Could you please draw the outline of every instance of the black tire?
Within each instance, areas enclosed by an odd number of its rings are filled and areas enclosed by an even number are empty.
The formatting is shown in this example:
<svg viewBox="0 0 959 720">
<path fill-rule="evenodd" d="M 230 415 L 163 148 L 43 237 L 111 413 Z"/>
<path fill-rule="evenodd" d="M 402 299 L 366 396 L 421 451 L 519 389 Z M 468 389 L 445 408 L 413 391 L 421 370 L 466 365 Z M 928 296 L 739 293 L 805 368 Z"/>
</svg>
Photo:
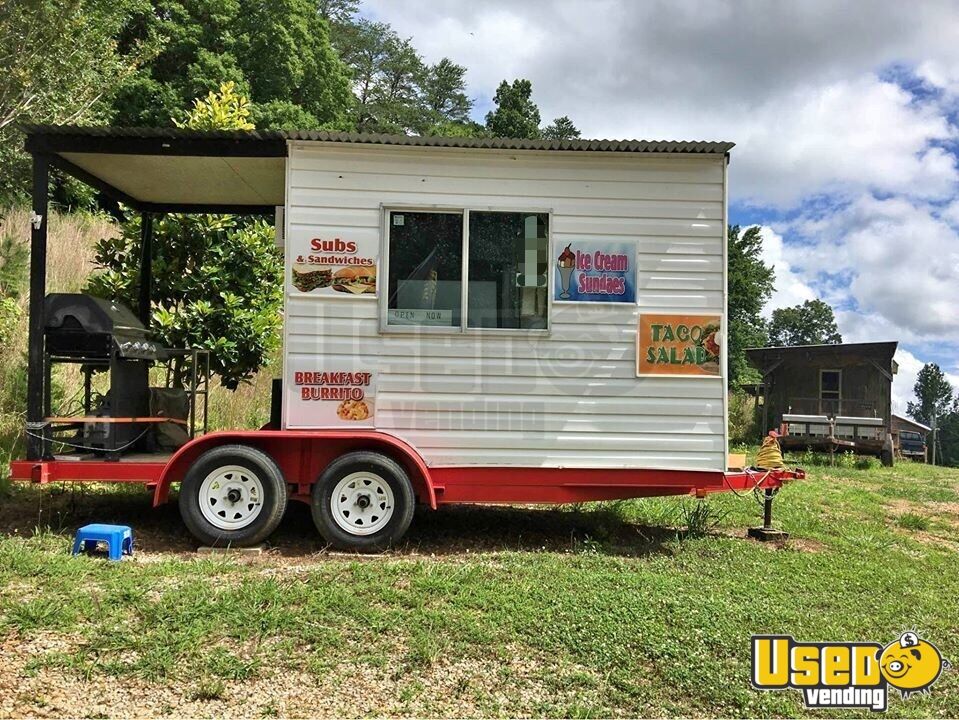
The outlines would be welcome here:
<svg viewBox="0 0 959 720">
<path fill-rule="evenodd" d="M 180 514 L 189 531 L 202 543 L 212 546 L 245 546 L 256 545 L 266 539 L 278 526 L 286 509 L 288 497 L 286 483 L 282 473 L 272 458 L 258 449 L 243 445 L 223 445 L 204 452 L 190 467 L 180 486 L 179 497 Z M 215 473 L 218 468 L 228 468 L 232 466 L 244 469 L 254 476 L 262 487 L 259 511 L 248 524 L 234 528 L 218 527 L 205 517 L 201 507 L 201 490 L 206 479 Z M 251 509 L 256 503 L 243 503 L 243 487 L 249 487 L 250 477 L 238 481 L 240 497 L 234 502 Z M 215 509 L 218 513 L 232 512 L 233 507 L 223 511 Z M 210 504 L 210 512 L 214 512 L 214 504 Z"/>
<path fill-rule="evenodd" d="M 340 549 L 367 552 L 383 551 L 399 541 L 405 534 L 412 520 L 415 507 L 415 497 L 409 477 L 401 465 L 385 455 L 368 451 L 357 451 L 340 456 L 326 468 L 313 488 L 311 499 L 311 509 L 314 522 L 320 533 L 329 544 Z M 348 531 L 334 519 L 332 497 L 338 484 L 356 472 L 367 477 L 357 476 L 357 487 L 352 490 L 359 500 L 366 489 L 362 485 L 372 478 L 375 489 L 378 480 L 388 485 L 392 495 L 392 513 L 379 529 L 371 534 L 361 534 L 365 529 L 357 526 L 356 532 Z M 367 513 L 367 520 L 375 517 L 375 505 L 368 510 L 357 505 L 358 511 Z M 388 506 L 388 495 L 382 495 L 382 502 Z M 349 525 L 349 519 L 340 518 L 343 523 Z"/>
</svg>

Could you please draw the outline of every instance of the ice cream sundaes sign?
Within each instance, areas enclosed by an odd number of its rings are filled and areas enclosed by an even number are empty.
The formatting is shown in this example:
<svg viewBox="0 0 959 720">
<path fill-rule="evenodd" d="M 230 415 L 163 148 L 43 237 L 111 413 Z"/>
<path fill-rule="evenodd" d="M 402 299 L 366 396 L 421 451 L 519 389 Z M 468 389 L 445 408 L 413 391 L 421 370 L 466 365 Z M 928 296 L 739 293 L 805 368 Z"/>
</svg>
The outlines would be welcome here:
<svg viewBox="0 0 959 720">
<path fill-rule="evenodd" d="M 568 243 L 555 259 L 554 301 L 563 302 L 609 302 L 634 303 L 636 282 L 636 255 L 634 243 L 582 242 Z"/>
</svg>

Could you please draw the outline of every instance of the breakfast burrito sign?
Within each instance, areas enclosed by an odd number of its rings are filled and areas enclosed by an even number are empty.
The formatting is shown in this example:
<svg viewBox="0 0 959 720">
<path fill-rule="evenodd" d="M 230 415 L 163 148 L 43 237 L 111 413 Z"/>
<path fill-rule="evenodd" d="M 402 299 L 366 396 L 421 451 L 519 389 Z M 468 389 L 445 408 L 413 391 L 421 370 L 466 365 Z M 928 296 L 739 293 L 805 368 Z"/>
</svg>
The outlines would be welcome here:
<svg viewBox="0 0 959 720">
<path fill-rule="evenodd" d="M 555 274 L 554 291 L 554 302 L 611 302 L 634 303 L 636 299 L 636 248 L 633 242 L 619 242 L 578 241 L 567 244 L 554 259 Z"/>
<path fill-rule="evenodd" d="M 286 400 L 289 405 L 287 416 L 287 427 L 370 427 L 374 425 L 375 415 L 376 373 L 372 368 L 355 362 L 332 366 L 317 367 L 310 359 L 296 358 L 290 361 Z"/>
<path fill-rule="evenodd" d="M 293 248 L 294 253 L 290 281 L 293 294 L 326 297 L 376 297 L 378 240 L 364 240 L 345 237 L 324 235 L 323 237 L 312 237 Z"/>
<path fill-rule="evenodd" d="M 637 335 L 637 376 L 667 375 L 672 376 L 721 376 L 721 317 L 717 315 L 643 314 L 639 317 Z"/>
</svg>

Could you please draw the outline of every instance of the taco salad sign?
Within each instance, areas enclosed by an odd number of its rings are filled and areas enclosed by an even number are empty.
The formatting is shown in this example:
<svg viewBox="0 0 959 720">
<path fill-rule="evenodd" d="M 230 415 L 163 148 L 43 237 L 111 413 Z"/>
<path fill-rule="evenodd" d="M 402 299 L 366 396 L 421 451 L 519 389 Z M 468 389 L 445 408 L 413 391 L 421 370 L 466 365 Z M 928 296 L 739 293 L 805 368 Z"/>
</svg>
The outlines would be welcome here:
<svg viewBox="0 0 959 720">
<path fill-rule="evenodd" d="M 721 376 L 721 366 L 722 324 L 720 315 L 652 314 L 640 314 L 637 332 L 637 376 L 669 375 L 674 376 Z"/>
<path fill-rule="evenodd" d="M 612 302 L 633 303 L 636 299 L 636 248 L 634 242 L 575 241 L 566 245 L 554 259 L 554 302 Z"/>
</svg>

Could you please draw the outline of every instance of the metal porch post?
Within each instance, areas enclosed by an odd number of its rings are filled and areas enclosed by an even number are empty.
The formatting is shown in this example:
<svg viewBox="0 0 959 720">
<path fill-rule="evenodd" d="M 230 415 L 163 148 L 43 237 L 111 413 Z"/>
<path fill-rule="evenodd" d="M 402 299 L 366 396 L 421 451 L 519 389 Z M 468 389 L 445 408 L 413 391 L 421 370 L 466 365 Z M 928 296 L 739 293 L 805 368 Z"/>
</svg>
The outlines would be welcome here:
<svg viewBox="0 0 959 720">
<path fill-rule="evenodd" d="M 138 315 L 141 321 L 148 330 L 150 326 L 151 308 L 153 242 L 153 213 L 143 212 L 141 216 L 141 233 L 139 287 L 138 310 Z"/>
<path fill-rule="evenodd" d="M 760 435 L 760 439 L 764 438 L 770 429 L 768 426 L 768 406 L 770 386 L 770 380 L 771 374 L 764 374 L 762 378 L 763 396 L 763 402 L 762 425 Z"/>
<path fill-rule="evenodd" d="M 41 460 L 46 453 L 44 410 L 44 382 L 45 360 L 44 333 L 45 321 L 44 312 L 46 288 L 47 232 L 48 227 L 49 157 L 42 153 L 34 153 L 33 158 L 33 172 L 29 304 L 28 354 L 27 421 L 27 460 Z"/>
</svg>

